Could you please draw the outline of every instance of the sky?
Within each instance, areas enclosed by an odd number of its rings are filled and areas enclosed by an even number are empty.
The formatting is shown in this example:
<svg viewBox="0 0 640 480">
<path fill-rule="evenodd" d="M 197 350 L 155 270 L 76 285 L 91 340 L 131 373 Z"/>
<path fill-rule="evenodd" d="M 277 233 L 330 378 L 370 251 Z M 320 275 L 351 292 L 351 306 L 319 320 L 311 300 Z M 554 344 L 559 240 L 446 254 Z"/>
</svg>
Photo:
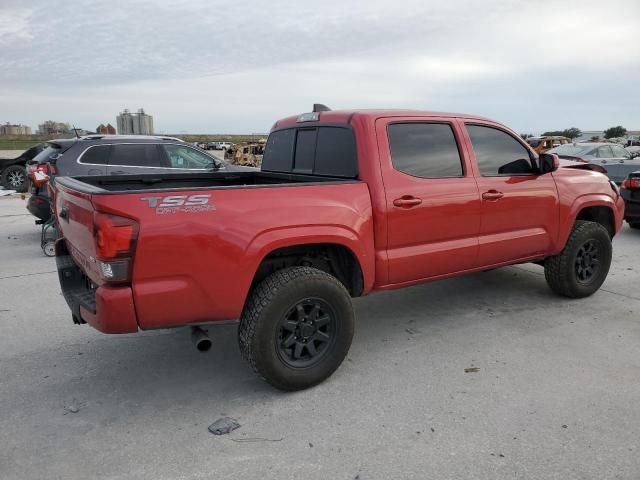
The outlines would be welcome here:
<svg viewBox="0 0 640 480">
<path fill-rule="evenodd" d="M 0 122 L 24 123 L 34 128 L 46 119 L 66 122 L 92 131 L 99 123 L 115 123 L 115 117 L 123 108 L 142 109 L 153 115 L 156 133 L 266 133 L 278 118 L 311 110 L 312 103 L 323 103 L 334 109 L 373 108 L 403 108 L 470 113 L 494 118 L 525 134 L 574 127 L 595 131 L 617 125 L 640 130 L 640 0 L 579 1 L 459 0 L 326 0 L 315 2 L 296 0 L 174 0 L 170 1 L 0 0 Z"/>
</svg>

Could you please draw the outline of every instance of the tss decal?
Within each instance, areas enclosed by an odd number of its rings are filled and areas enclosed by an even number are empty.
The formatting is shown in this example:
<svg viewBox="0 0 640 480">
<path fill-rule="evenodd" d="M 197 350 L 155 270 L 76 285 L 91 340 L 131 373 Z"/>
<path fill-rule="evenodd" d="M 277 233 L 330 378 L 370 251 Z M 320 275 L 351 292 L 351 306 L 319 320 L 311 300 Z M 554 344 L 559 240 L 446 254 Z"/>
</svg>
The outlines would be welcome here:
<svg viewBox="0 0 640 480">
<path fill-rule="evenodd" d="M 157 214 L 168 214 L 182 212 L 186 213 L 211 211 L 215 210 L 215 206 L 210 203 L 211 194 L 197 194 L 195 195 L 178 195 L 150 197 L 144 197 L 140 199 L 147 202 L 149 207 L 155 209 Z"/>
</svg>

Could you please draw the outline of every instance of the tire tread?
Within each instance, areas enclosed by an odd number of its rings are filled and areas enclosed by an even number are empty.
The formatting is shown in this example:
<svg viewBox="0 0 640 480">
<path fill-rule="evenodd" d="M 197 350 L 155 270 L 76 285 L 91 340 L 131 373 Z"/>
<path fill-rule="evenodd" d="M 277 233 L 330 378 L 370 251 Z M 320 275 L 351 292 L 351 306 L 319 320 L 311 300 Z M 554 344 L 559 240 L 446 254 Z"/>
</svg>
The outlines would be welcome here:
<svg viewBox="0 0 640 480">
<path fill-rule="evenodd" d="M 238 341 L 241 354 L 243 358 L 254 372 L 264 380 L 275 384 L 263 375 L 256 360 L 254 341 L 256 336 L 256 328 L 261 316 L 262 311 L 275 300 L 279 293 L 293 282 L 300 282 L 311 279 L 326 281 L 334 284 L 340 288 L 348 297 L 348 293 L 342 283 L 333 276 L 321 270 L 312 267 L 296 266 L 279 270 L 270 275 L 254 288 L 246 302 L 240 321 L 238 329 Z M 285 390 L 297 389 L 294 385 L 279 384 L 273 386 Z"/>
<path fill-rule="evenodd" d="M 584 238 L 594 234 L 604 232 L 608 237 L 608 233 L 603 226 L 595 222 L 581 220 L 577 220 L 567 241 L 563 250 L 559 255 L 548 257 L 544 263 L 544 267 L 545 279 L 552 291 L 560 295 L 571 298 L 580 298 L 587 295 L 577 289 L 571 277 L 570 272 L 572 272 L 573 266 L 570 253 L 577 243 L 584 240 Z"/>
</svg>

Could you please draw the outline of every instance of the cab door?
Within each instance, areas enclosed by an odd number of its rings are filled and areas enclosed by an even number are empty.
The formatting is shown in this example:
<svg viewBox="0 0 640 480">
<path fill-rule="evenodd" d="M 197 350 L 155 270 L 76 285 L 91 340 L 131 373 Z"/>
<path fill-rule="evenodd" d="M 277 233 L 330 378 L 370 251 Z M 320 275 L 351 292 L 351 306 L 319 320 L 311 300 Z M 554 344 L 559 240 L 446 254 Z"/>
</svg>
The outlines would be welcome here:
<svg viewBox="0 0 640 480">
<path fill-rule="evenodd" d="M 376 126 L 382 174 L 386 199 L 387 223 L 387 253 L 390 284 L 399 284 L 451 274 L 475 267 L 478 250 L 478 235 L 480 227 L 480 199 L 475 179 L 459 145 L 460 133 L 458 125 L 448 119 L 424 118 L 382 118 L 377 120 Z"/>
<path fill-rule="evenodd" d="M 537 163 L 533 154 L 517 136 L 500 126 L 476 121 L 466 124 L 467 144 L 477 178 L 482 207 L 482 217 L 479 239 L 478 261 L 480 266 L 489 266 L 531 258 L 548 252 L 558 235 L 559 210 L 558 192 L 552 174 L 538 175 Z"/>
</svg>

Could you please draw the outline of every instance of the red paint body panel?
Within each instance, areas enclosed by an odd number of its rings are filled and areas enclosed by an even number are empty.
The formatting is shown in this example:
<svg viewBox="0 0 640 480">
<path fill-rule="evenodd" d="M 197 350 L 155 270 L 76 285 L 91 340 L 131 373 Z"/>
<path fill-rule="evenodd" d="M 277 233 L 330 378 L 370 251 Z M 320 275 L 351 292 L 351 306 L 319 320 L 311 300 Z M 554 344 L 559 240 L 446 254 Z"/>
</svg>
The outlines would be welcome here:
<svg viewBox="0 0 640 480">
<path fill-rule="evenodd" d="M 138 331 L 138 326 L 136 313 L 131 288 L 127 287 L 112 288 L 100 287 L 96 291 L 96 313 L 92 313 L 84 307 L 80 307 L 81 317 L 89 324 L 101 332 L 117 334 L 126 333 L 133 333 Z"/>
<path fill-rule="evenodd" d="M 375 110 L 322 112 L 318 124 L 350 124 L 355 133 L 360 181 L 331 184 L 294 184 L 247 188 L 217 188 L 189 191 L 189 195 L 210 194 L 214 210 L 160 215 L 148 206 L 145 193 L 84 194 L 65 187 L 57 188 L 56 209 L 70 208 L 70 222 L 60 224 L 74 261 L 97 286 L 96 315 L 82 310 L 82 317 L 101 331 L 117 333 L 239 318 L 253 279 L 262 260 L 277 248 L 314 243 L 333 243 L 349 248 L 359 263 L 363 276 L 364 294 L 452 276 L 468 272 L 542 258 L 561 252 L 580 209 L 590 206 L 608 206 L 614 214 L 616 232 L 622 225 L 623 203 L 602 173 L 565 168 L 547 175 L 483 177 L 479 174 L 465 122 L 501 128 L 529 148 L 513 131 L 482 117 L 427 112 Z M 398 122 L 444 122 L 450 124 L 458 142 L 465 173 L 462 177 L 439 179 L 416 178 L 393 169 L 386 130 L 389 123 Z M 110 288 L 102 285 L 96 265 L 91 260 L 94 255 L 93 211 L 129 217 L 140 224 L 130 287 Z M 398 206 L 393 202 L 406 196 L 420 199 L 420 205 Z M 482 193 L 498 189 L 504 196 L 496 200 L 483 200 Z M 296 125 L 297 115 L 276 122 L 276 128 Z M 162 195 L 181 195 L 180 189 Z"/>
</svg>

